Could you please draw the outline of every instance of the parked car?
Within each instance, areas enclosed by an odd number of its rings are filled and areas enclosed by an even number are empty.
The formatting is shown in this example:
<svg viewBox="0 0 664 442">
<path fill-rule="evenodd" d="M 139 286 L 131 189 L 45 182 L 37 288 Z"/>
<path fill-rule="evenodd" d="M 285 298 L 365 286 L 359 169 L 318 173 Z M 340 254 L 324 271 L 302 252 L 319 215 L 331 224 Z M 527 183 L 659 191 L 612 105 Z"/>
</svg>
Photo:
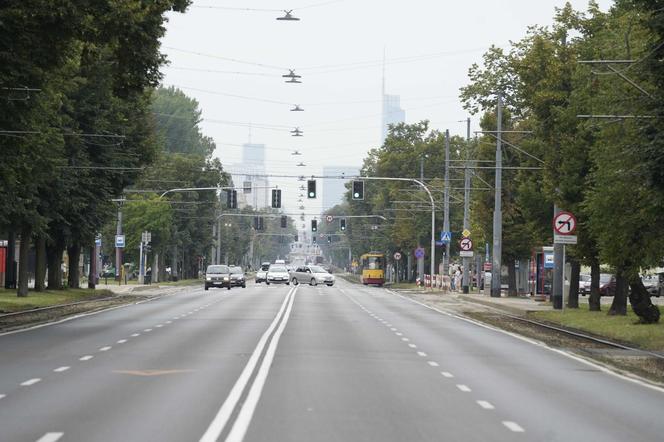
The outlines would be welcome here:
<svg viewBox="0 0 664 442">
<path fill-rule="evenodd" d="M 591 275 L 587 274 L 580 274 L 579 279 L 579 293 L 583 296 L 588 295 L 590 294 L 591 286 Z"/>
<path fill-rule="evenodd" d="M 237 266 L 230 266 L 231 278 L 231 286 L 235 287 L 235 286 L 239 287 L 246 288 L 246 284 L 244 272 L 241 267 Z"/>
<path fill-rule="evenodd" d="M 267 273 L 271 264 L 268 262 L 263 262 L 257 271 L 255 277 L 255 282 L 258 283 L 267 281 Z"/>
<path fill-rule="evenodd" d="M 298 267 L 295 271 L 291 273 L 291 282 L 296 285 L 300 283 L 308 283 L 313 286 L 320 284 L 325 284 L 331 287 L 335 282 L 335 277 L 320 266 L 313 265 L 309 266 L 304 266 Z"/>
<path fill-rule="evenodd" d="M 599 288 L 600 296 L 614 296 L 616 287 L 616 281 L 614 276 L 610 274 L 600 274 Z"/>
<path fill-rule="evenodd" d="M 226 287 L 229 291 L 231 288 L 231 272 L 229 267 L 225 265 L 209 265 L 207 269 L 205 276 L 205 290 L 207 290 L 211 287 L 219 287 L 221 288 Z"/>
<path fill-rule="evenodd" d="M 288 285 L 290 284 L 290 278 L 289 273 L 285 265 L 281 264 L 271 264 L 267 272 L 266 281 L 267 286 L 272 283 L 284 283 Z"/>
<path fill-rule="evenodd" d="M 652 296 L 659 297 L 661 291 L 659 287 L 659 279 L 658 275 L 648 275 L 642 277 L 642 281 L 644 286 L 648 292 Z"/>
</svg>

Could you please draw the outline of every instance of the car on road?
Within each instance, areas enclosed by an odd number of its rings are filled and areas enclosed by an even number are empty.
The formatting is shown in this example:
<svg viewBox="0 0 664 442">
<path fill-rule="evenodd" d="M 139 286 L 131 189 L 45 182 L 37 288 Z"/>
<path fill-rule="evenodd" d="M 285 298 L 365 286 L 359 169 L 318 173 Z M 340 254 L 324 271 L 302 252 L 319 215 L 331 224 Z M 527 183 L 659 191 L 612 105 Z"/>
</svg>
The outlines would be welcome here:
<svg viewBox="0 0 664 442">
<path fill-rule="evenodd" d="M 616 287 L 616 281 L 614 276 L 610 274 L 600 274 L 599 288 L 600 296 L 614 296 Z"/>
<path fill-rule="evenodd" d="M 267 273 L 269 269 L 271 263 L 267 262 L 263 262 L 260 267 L 257 271 L 255 277 L 255 283 L 259 283 L 267 281 Z"/>
<path fill-rule="evenodd" d="M 651 296 L 659 297 L 660 295 L 659 283 L 659 279 L 658 275 L 645 275 L 641 278 L 644 286 L 650 295 Z"/>
<path fill-rule="evenodd" d="M 231 278 L 231 286 L 235 287 L 239 287 L 246 288 L 246 283 L 245 276 L 244 272 L 240 266 L 230 266 Z"/>
<path fill-rule="evenodd" d="M 231 271 L 229 266 L 223 265 L 208 265 L 205 276 L 205 282 L 204 286 L 206 291 L 211 287 L 219 287 L 221 288 L 226 287 L 229 291 L 231 288 Z"/>
<path fill-rule="evenodd" d="M 589 295 L 590 294 L 591 286 L 591 275 L 587 274 L 580 274 L 579 277 L 579 293 L 583 296 Z"/>
<path fill-rule="evenodd" d="M 296 268 L 294 272 L 291 272 L 290 279 L 292 283 L 296 285 L 300 283 L 308 283 L 313 286 L 320 284 L 324 284 L 328 286 L 334 285 L 335 281 L 335 277 L 323 268 L 324 267 L 313 265 L 301 266 Z"/>
<path fill-rule="evenodd" d="M 290 284 L 290 276 L 288 270 L 284 264 L 271 264 L 267 272 L 266 281 L 267 286 L 272 283 L 284 283 L 288 285 Z"/>
</svg>

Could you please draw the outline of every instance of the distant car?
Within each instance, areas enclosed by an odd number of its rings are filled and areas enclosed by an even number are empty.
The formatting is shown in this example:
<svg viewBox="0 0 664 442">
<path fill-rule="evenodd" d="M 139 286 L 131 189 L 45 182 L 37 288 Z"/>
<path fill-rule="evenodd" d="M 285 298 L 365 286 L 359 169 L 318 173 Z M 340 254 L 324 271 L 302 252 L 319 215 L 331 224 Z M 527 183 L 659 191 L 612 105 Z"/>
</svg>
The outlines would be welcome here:
<svg viewBox="0 0 664 442">
<path fill-rule="evenodd" d="M 264 262 L 257 271 L 255 277 L 255 283 L 258 283 L 267 281 L 267 273 L 270 266 L 270 262 Z"/>
<path fill-rule="evenodd" d="M 600 274 L 599 288 L 600 296 L 614 296 L 616 288 L 616 281 L 614 276 L 610 274 Z"/>
<path fill-rule="evenodd" d="M 229 291 L 231 288 L 231 272 L 229 267 L 225 265 L 209 265 L 207 269 L 205 277 L 205 290 L 207 290 L 211 287 L 219 287 L 221 288 L 226 287 Z"/>
<path fill-rule="evenodd" d="M 649 275 L 647 276 L 643 276 L 642 279 L 643 284 L 646 289 L 651 296 L 660 297 L 659 281 L 659 277 L 656 275 Z"/>
<path fill-rule="evenodd" d="M 579 293 L 583 296 L 588 295 L 590 294 L 591 286 L 591 275 L 585 274 L 580 274 L 579 279 Z"/>
<path fill-rule="evenodd" d="M 235 287 L 239 287 L 246 288 L 246 284 L 244 272 L 241 267 L 237 266 L 230 266 L 231 278 L 231 286 Z"/>
<path fill-rule="evenodd" d="M 266 281 L 267 286 L 272 283 L 284 283 L 288 285 L 290 284 L 290 278 L 289 273 L 285 265 L 281 264 L 271 264 L 267 272 Z"/>
<path fill-rule="evenodd" d="M 335 277 L 320 266 L 313 265 L 309 266 L 304 266 L 298 267 L 295 271 L 291 273 L 291 282 L 296 285 L 300 283 L 308 283 L 313 286 L 320 284 L 325 284 L 331 287 L 335 282 Z"/>
</svg>

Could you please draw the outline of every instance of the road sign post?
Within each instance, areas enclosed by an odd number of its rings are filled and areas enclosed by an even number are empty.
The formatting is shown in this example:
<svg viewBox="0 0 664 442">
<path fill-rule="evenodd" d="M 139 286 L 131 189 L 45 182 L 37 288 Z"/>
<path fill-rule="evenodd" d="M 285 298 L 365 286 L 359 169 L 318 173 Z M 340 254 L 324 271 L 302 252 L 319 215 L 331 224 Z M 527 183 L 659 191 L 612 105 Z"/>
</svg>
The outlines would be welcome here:
<svg viewBox="0 0 664 442">
<path fill-rule="evenodd" d="M 553 309 L 564 309 L 565 263 L 565 259 L 566 255 L 565 244 L 577 244 L 577 237 L 574 233 L 578 224 L 576 217 L 571 213 L 566 211 L 560 211 L 556 208 L 552 222 L 554 241 L 554 249 L 558 259 L 554 259 L 554 275 L 552 297 Z"/>
</svg>

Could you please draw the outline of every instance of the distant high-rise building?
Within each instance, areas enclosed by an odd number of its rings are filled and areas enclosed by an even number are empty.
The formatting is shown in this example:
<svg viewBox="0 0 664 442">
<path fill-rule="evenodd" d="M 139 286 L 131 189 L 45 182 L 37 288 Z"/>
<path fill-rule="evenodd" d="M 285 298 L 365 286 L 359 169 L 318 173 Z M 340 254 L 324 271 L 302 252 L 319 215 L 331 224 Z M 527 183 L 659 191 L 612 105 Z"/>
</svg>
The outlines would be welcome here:
<svg viewBox="0 0 664 442">
<path fill-rule="evenodd" d="M 238 202 L 241 207 L 249 205 L 256 209 L 269 207 L 271 203 L 269 199 L 270 192 L 268 188 L 269 184 L 266 174 L 265 163 L 265 144 L 243 143 L 242 164 L 234 165 L 233 170 L 241 173 L 243 175 L 234 175 L 235 186 L 240 188 L 251 187 L 251 192 L 247 193 L 242 190 L 238 192 Z"/>
<path fill-rule="evenodd" d="M 400 106 L 400 95 L 395 95 L 383 94 L 382 128 L 381 146 L 386 139 L 388 132 L 389 124 L 405 123 L 405 111 Z"/>
<path fill-rule="evenodd" d="M 346 179 L 336 178 L 324 178 L 322 184 L 322 207 L 323 211 L 343 202 L 346 190 L 345 185 L 351 178 Z M 343 166 L 328 166 L 323 168 L 323 176 L 353 177 L 359 175 L 359 171 L 358 168 Z"/>
</svg>

